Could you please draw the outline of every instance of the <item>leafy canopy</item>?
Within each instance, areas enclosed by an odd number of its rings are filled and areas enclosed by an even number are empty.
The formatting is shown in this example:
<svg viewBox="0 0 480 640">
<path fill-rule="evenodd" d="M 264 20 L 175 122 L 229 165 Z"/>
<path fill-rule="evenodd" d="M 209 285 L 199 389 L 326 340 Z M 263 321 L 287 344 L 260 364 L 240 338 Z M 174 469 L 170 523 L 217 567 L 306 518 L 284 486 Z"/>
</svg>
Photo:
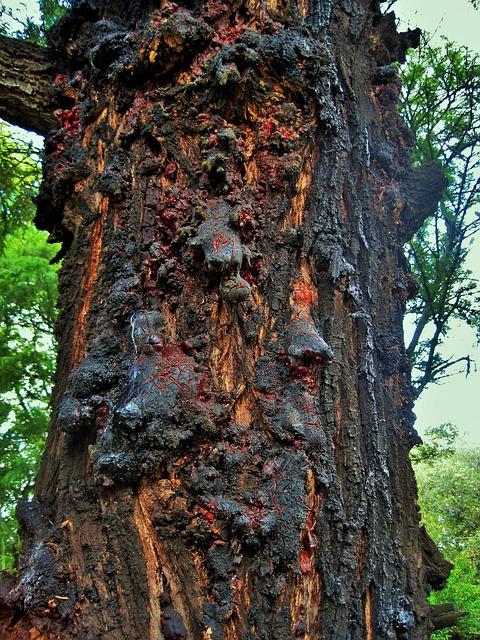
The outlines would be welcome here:
<svg viewBox="0 0 480 640">
<path fill-rule="evenodd" d="M 428 385 L 464 369 L 468 374 L 471 364 L 469 353 L 449 354 L 446 339 L 457 323 L 471 326 L 480 338 L 480 295 L 478 279 L 467 266 L 471 245 L 480 227 L 480 218 L 477 211 L 480 195 L 480 65 L 477 57 L 466 48 L 444 40 L 442 46 L 430 46 L 427 34 L 418 50 L 412 51 L 401 73 L 404 84 L 400 104 L 401 110 L 415 137 L 414 163 L 441 162 L 449 182 L 436 212 L 413 237 L 406 248 L 411 268 L 419 283 L 419 294 L 407 309 L 415 328 L 407 351 L 414 365 L 414 381 L 418 395 Z M 431 636 L 437 640 L 460 638 L 471 640 L 480 636 L 480 447 L 472 450 L 457 446 L 458 429 L 449 423 L 426 431 L 425 443 L 411 453 L 419 489 L 419 501 L 425 526 L 445 556 L 454 566 L 445 589 L 430 596 L 433 604 L 454 603 L 456 610 L 469 611 L 469 616 L 460 619 L 455 630 L 440 630 Z"/>
<path fill-rule="evenodd" d="M 410 456 L 413 463 L 419 463 L 434 464 L 442 459 L 447 458 L 455 453 L 455 444 L 459 434 L 457 427 L 450 422 L 442 424 L 437 427 L 431 427 L 425 431 L 425 437 L 423 443 L 411 450 Z"/>
<path fill-rule="evenodd" d="M 18 498 L 28 499 L 32 493 L 34 480 L 43 448 L 49 416 L 48 408 L 55 357 L 53 330 L 56 314 L 57 281 L 56 268 L 49 263 L 58 252 L 58 246 L 47 245 L 45 234 L 35 228 L 32 221 L 35 211 L 33 199 L 36 194 L 40 178 L 40 154 L 33 142 L 25 142 L 26 136 L 13 133 L 13 128 L 0 122 L 0 517 L 0 568 L 12 568 L 16 565 L 19 547 L 15 509 Z M 37 12 L 30 3 L 0 3 L 0 33 L 44 44 L 46 31 L 59 18 L 68 2 L 53 0 L 39 0 Z"/>
<path fill-rule="evenodd" d="M 478 281 L 467 265 L 467 258 L 473 239 L 480 228 L 480 215 L 476 210 L 480 200 L 480 63 L 477 57 L 465 47 L 444 40 L 443 46 L 430 46 L 427 34 L 418 49 L 410 52 L 407 62 L 401 71 L 403 86 L 399 108 L 416 138 L 412 157 L 417 164 L 434 161 L 441 163 L 449 182 L 435 214 L 429 218 L 408 244 L 407 253 L 413 273 L 417 276 L 420 288 L 418 297 L 406 309 L 416 327 L 406 351 L 413 362 L 415 375 L 414 381 L 418 395 L 428 385 L 461 370 L 461 364 L 468 374 L 471 363 L 469 354 L 447 355 L 445 339 L 455 321 L 472 326 L 480 339 L 480 294 Z"/>
<path fill-rule="evenodd" d="M 45 35 L 49 28 L 62 16 L 66 9 L 71 4 L 69 0 L 39 0 L 35 4 L 35 9 L 32 2 L 17 2 L 13 3 L 8 1 L 0 3 L 0 33 L 27 40 L 39 44 L 45 44 Z"/>
<path fill-rule="evenodd" d="M 55 357 L 53 330 L 56 314 L 57 277 L 55 268 L 49 263 L 59 249 L 47 244 L 45 234 L 37 230 L 32 223 L 34 208 L 32 198 L 36 192 L 40 172 L 38 151 L 14 134 L 8 126 L 1 124 L 0 129 L 0 198 L 1 214 L 0 237 L 0 516 L 0 568 L 13 567 L 18 553 L 17 524 L 15 517 L 15 506 L 19 497 L 28 498 L 31 494 L 35 475 L 43 448 L 48 419 L 48 408 Z"/>
<path fill-rule="evenodd" d="M 0 122 L 0 248 L 2 248 L 6 237 L 13 232 L 21 228 L 25 228 L 31 221 L 32 215 L 32 199 L 36 192 L 39 178 L 39 155 L 32 143 L 25 143 L 20 138 L 12 136 L 9 126 Z"/>
<path fill-rule="evenodd" d="M 457 638 L 469 640 L 480 637 L 480 447 L 472 448 L 457 445 L 456 439 L 459 431 L 453 426 L 446 424 L 429 430 L 425 438 L 425 444 L 418 448 L 417 457 L 414 467 L 419 488 L 419 501 L 424 525 L 447 559 L 455 565 L 444 589 L 431 595 L 432 604 L 454 603 L 456 610 L 468 611 L 469 615 L 459 620 L 457 629 L 437 631 L 432 637 L 438 640 Z"/>
</svg>

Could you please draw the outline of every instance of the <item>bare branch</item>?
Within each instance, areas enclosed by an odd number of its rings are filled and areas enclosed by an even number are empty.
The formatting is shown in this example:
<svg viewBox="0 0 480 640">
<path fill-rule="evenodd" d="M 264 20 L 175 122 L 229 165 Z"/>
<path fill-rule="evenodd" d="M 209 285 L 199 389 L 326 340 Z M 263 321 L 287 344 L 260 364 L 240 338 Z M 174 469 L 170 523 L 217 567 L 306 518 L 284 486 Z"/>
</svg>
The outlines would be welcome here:
<svg viewBox="0 0 480 640">
<path fill-rule="evenodd" d="M 434 630 L 438 630 L 451 627 L 456 625 L 459 618 L 468 615 L 468 612 L 464 611 L 454 611 L 454 604 L 448 603 L 447 604 L 433 605 L 431 611 L 431 619 Z"/>
</svg>

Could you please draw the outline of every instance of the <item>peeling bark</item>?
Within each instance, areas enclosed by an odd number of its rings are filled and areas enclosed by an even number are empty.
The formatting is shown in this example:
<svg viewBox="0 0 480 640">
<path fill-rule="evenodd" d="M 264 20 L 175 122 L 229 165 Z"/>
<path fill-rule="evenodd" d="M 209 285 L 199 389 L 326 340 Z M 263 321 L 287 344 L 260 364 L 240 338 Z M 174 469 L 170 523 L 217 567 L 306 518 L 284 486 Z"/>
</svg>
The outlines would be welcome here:
<svg viewBox="0 0 480 640">
<path fill-rule="evenodd" d="M 70 65 L 58 92 L 75 100 L 56 114 L 61 125 L 46 140 L 44 179 L 38 203 L 37 223 L 63 242 L 66 254 L 60 277 L 59 357 L 52 426 L 33 502 L 18 508 L 26 546 L 17 582 L 4 586 L 2 602 L 16 612 L 11 638 L 32 629 L 42 638 L 122 639 L 177 638 L 224 640 L 315 638 L 427 638 L 431 625 L 427 592 L 444 581 L 450 570 L 418 523 L 415 483 L 407 452 L 416 441 L 409 365 L 401 325 L 410 284 L 402 248 L 407 176 L 410 171 L 408 136 L 396 109 L 399 85 L 390 50 L 384 43 L 378 6 L 365 0 L 326 2 L 218 2 L 212 0 L 151 7 L 123 2 L 77 3 L 51 34 L 53 48 Z"/>
</svg>

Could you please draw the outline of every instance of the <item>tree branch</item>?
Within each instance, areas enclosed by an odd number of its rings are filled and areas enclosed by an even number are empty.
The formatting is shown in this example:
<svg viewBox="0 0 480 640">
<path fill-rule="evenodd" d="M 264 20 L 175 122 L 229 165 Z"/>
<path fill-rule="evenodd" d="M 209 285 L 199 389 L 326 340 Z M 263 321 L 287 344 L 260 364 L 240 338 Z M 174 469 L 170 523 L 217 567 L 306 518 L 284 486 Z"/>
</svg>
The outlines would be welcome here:
<svg viewBox="0 0 480 640">
<path fill-rule="evenodd" d="M 13 124 L 44 135 L 50 131 L 57 123 L 56 119 L 52 112 L 51 100 L 49 96 L 53 79 L 60 69 L 51 52 L 46 48 L 24 41 L 10 38 L 0 35 L 0 117 Z"/>
<path fill-rule="evenodd" d="M 463 611 L 454 611 L 454 605 L 450 603 L 445 603 L 447 604 L 432 605 L 431 612 L 431 620 L 434 630 L 438 630 L 451 627 L 456 625 L 458 621 L 458 618 L 468 615 L 469 612 Z"/>
</svg>

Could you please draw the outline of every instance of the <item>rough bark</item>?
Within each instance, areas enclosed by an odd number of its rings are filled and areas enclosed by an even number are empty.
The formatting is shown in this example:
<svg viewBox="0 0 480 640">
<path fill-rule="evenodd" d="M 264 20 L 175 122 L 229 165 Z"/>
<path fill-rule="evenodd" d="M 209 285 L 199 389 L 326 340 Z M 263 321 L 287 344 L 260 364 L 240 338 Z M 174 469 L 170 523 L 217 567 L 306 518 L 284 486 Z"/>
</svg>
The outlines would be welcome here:
<svg viewBox="0 0 480 640">
<path fill-rule="evenodd" d="M 131 2 L 78 3 L 52 33 L 52 49 L 69 60 L 69 72 L 56 85 L 58 100 L 76 100 L 56 115 L 63 126 L 47 138 L 43 185 L 38 204 L 38 223 L 64 242 L 66 254 L 61 273 L 58 374 L 53 401 L 54 415 L 34 501 L 18 506 L 25 542 L 23 563 L 15 583 L 3 585 L 3 601 L 11 636 L 74 639 L 325 639 L 426 638 L 431 627 L 427 592 L 444 581 L 449 568 L 418 524 L 415 483 L 407 452 L 418 439 L 413 427 L 410 367 L 404 348 L 402 320 L 410 285 L 403 251 L 405 190 L 410 170 L 408 137 L 396 109 L 399 83 L 377 4 L 364 0 L 223 3 L 209 0 L 151 7 Z"/>
<path fill-rule="evenodd" d="M 54 128 L 58 123 L 53 113 L 54 103 L 51 98 L 51 87 L 55 80 L 55 76 L 62 67 L 61 62 L 47 49 L 24 41 L 13 39 L 0 35 L 0 117 L 13 124 L 38 133 L 44 135 Z"/>
<path fill-rule="evenodd" d="M 468 615 L 468 612 L 462 611 L 459 612 L 454 610 L 454 606 L 451 602 L 446 604 L 436 605 L 432 606 L 432 610 L 431 617 L 434 630 L 438 630 L 451 627 L 456 625 L 459 618 Z"/>
<path fill-rule="evenodd" d="M 413 167 L 404 180 L 405 202 L 401 218 L 403 226 L 403 236 L 405 241 L 408 241 L 422 226 L 427 218 L 435 213 L 441 195 L 448 185 L 448 181 L 443 168 L 439 163 L 430 162 L 419 166 Z"/>
</svg>

